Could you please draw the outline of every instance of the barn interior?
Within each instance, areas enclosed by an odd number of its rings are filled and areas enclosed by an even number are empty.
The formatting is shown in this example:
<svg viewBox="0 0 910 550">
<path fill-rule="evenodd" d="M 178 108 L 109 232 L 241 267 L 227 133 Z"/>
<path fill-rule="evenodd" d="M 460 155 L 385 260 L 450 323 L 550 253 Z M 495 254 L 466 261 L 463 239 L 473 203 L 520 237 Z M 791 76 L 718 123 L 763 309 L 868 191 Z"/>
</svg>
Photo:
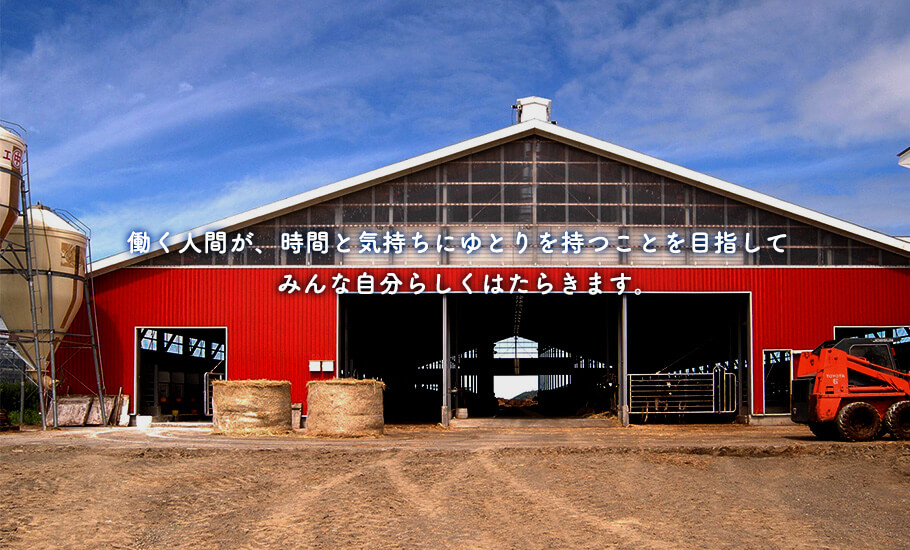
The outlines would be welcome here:
<svg viewBox="0 0 910 550">
<path fill-rule="evenodd" d="M 618 296 L 515 294 L 517 295 L 457 294 L 447 296 L 451 366 L 451 408 L 464 410 L 470 417 L 530 416 L 535 417 L 564 417 L 616 411 L 617 396 Z M 443 345 L 442 298 L 438 296 L 345 296 L 340 299 L 340 347 L 343 376 L 381 379 L 387 384 L 385 406 L 387 422 L 439 421 L 443 397 L 442 353 Z M 509 393 L 495 395 L 495 380 L 508 389 L 510 379 L 533 377 L 538 381 L 521 402 L 512 404 Z"/>
<path fill-rule="evenodd" d="M 158 421 L 198 421 L 211 419 L 210 380 L 224 378 L 226 373 L 227 331 L 223 328 L 148 327 L 136 328 L 137 362 L 136 372 L 138 393 L 137 412 L 141 415 L 150 415 Z"/>
<path fill-rule="evenodd" d="M 742 389 L 748 386 L 749 328 L 749 295 L 745 293 L 647 293 L 629 298 L 627 311 L 629 404 L 632 421 L 674 421 L 683 416 L 689 421 L 705 420 L 716 421 L 735 415 L 749 392 Z"/>
<path fill-rule="evenodd" d="M 451 359 L 450 406 L 453 412 L 474 418 L 533 417 L 585 417 L 616 413 L 622 397 L 628 397 L 632 422 L 678 420 L 682 417 L 714 421 L 733 416 L 743 404 L 743 381 L 747 381 L 749 339 L 748 294 L 648 294 L 628 297 L 626 329 L 628 379 L 621 382 L 618 367 L 622 350 L 621 297 L 611 294 L 593 295 L 547 294 L 447 294 L 448 343 Z M 345 295 L 340 298 L 339 348 L 342 377 L 376 378 L 386 383 L 385 412 L 387 422 L 438 422 L 443 404 L 443 298 L 437 295 Z M 536 381 L 535 385 L 519 395 L 496 392 L 496 386 L 508 388 L 510 378 Z"/>
</svg>

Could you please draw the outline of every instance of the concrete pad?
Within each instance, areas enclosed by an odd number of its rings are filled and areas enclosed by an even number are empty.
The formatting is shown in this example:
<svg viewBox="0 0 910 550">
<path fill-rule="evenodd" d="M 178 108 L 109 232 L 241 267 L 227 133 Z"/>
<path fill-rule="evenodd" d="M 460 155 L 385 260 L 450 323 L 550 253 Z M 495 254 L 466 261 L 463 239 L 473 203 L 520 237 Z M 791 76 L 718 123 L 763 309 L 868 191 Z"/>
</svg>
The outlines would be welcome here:
<svg viewBox="0 0 910 550">
<path fill-rule="evenodd" d="M 450 419 L 450 428 L 472 428 L 489 429 L 506 428 L 510 429 L 569 428 L 599 428 L 616 427 L 620 425 L 619 420 L 613 416 L 609 418 L 472 418 L 462 419 L 456 418 Z"/>
<path fill-rule="evenodd" d="M 183 429 L 192 428 L 206 428 L 210 430 L 214 427 L 211 421 L 206 422 L 204 421 L 165 421 L 163 422 L 151 422 L 149 427 L 156 428 L 179 428 Z"/>
<path fill-rule="evenodd" d="M 796 425 L 791 419 L 789 415 L 764 415 L 760 416 L 754 415 L 749 417 L 748 424 L 756 426 L 792 426 Z"/>
</svg>

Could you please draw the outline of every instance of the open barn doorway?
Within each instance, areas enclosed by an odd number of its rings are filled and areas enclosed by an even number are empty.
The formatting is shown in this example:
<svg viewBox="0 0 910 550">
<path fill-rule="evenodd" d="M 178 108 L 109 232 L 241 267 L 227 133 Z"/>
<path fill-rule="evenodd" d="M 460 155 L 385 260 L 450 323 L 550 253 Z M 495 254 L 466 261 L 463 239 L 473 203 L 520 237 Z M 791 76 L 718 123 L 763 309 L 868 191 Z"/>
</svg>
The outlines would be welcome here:
<svg viewBox="0 0 910 550">
<path fill-rule="evenodd" d="M 136 409 L 137 414 L 153 416 L 156 421 L 211 421 L 211 380 L 224 379 L 227 373 L 227 329 L 214 327 L 136 327 L 136 384 L 138 397 Z"/>
<path fill-rule="evenodd" d="M 385 382 L 384 405 L 385 421 L 389 423 L 418 422 L 439 422 L 442 398 L 442 298 L 437 295 L 363 295 L 347 294 L 339 297 L 339 376 L 348 378 L 375 379 Z"/>
<path fill-rule="evenodd" d="M 615 413 L 617 401 L 618 297 L 602 295 L 484 295 L 450 294 L 445 297 L 434 295 L 344 295 L 339 298 L 339 348 L 341 377 L 376 378 L 386 383 L 385 410 L 386 422 L 438 422 L 444 401 L 443 348 L 443 299 L 447 300 L 450 369 L 449 406 L 453 413 L 458 408 L 470 417 L 568 417 Z"/>
<path fill-rule="evenodd" d="M 750 339 L 750 298 L 748 293 L 703 293 L 699 294 L 649 293 L 629 298 L 627 327 L 628 341 L 628 389 L 631 422 L 704 421 L 714 422 L 731 421 L 739 411 L 748 411 Z"/>
<path fill-rule="evenodd" d="M 440 412 L 472 418 L 552 418 L 608 416 L 619 413 L 624 402 L 628 407 L 631 422 L 728 421 L 748 407 L 749 390 L 750 302 L 748 293 L 716 293 L 694 294 L 657 293 L 632 296 L 573 294 L 453 294 L 445 295 L 348 295 L 340 297 L 339 350 L 341 376 L 379 379 L 386 383 L 385 412 L 387 422 L 439 421 Z M 443 359 L 445 344 L 449 352 L 448 380 Z M 626 300 L 626 317 L 621 313 Z"/>
<path fill-rule="evenodd" d="M 450 297 L 453 407 L 470 417 L 516 418 L 579 417 L 615 414 L 617 405 L 618 379 L 618 297 L 613 295 L 528 294 L 510 295 L 458 295 Z"/>
</svg>

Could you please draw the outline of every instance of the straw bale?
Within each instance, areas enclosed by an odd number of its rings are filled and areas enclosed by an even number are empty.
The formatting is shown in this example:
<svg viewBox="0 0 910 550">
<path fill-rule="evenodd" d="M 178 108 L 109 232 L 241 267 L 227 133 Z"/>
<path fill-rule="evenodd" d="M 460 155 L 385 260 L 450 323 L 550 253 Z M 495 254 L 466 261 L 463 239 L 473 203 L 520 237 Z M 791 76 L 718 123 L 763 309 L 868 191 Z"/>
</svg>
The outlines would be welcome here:
<svg viewBox="0 0 910 550">
<path fill-rule="evenodd" d="M 349 385 L 376 386 L 384 390 L 385 386 L 385 383 L 374 379 L 336 378 L 338 379 L 316 380 L 312 380 L 307 383 L 308 388 L 315 385 Z"/>
<path fill-rule="evenodd" d="M 307 434 L 316 436 L 349 437 L 378 436 L 382 434 L 384 426 L 383 407 L 383 397 L 384 383 L 374 380 L 335 379 L 337 380 L 313 381 L 308 382 L 308 399 Z"/>
<path fill-rule="evenodd" d="M 290 386 L 290 382 L 283 380 L 261 379 L 246 379 L 242 380 L 213 380 L 212 382 L 213 386 L 249 387 L 279 387 Z"/>
<path fill-rule="evenodd" d="M 270 380 L 226 380 L 213 382 L 214 432 L 232 435 L 247 435 L 254 433 L 271 434 L 290 431 L 291 427 L 291 411 L 290 382 Z"/>
</svg>

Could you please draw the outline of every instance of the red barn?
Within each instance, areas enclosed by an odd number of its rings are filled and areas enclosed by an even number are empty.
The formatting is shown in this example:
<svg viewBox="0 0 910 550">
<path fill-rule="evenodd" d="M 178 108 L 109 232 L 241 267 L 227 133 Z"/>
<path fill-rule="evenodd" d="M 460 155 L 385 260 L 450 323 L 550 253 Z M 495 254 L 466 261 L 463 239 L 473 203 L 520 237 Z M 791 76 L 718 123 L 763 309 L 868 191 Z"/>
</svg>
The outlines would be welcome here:
<svg viewBox="0 0 910 550">
<path fill-rule="evenodd" d="M 560 416 L 612 411 L 637 419 L 684 414 L 721 420 L 789 413 L 790 354 L 845 335 L 879 334 L 907 341 L 910 318 L 910 243 L 555 125 L 549 121 L 549 99 L 520 99 L 517 124 L 173 236 L 144 254 L 121 253 L 92 264 L 105 388 L 133 395 L 134 413 L 197 419 L 206 413 L 203 397 L 207 377 L 289 379 L 294 401 L 306 402 L 306 381 L 329 377 L 371 377 L 385 380 L 388 420 L 448 420 L 456 407 L 475 417 L 498 414 L 493 386 L 498 377 L 537 376 L 537 414 Z M 74 362 L 69 367 L 70 387 L 93 386 L 91 365 Z"/>
</svg>

